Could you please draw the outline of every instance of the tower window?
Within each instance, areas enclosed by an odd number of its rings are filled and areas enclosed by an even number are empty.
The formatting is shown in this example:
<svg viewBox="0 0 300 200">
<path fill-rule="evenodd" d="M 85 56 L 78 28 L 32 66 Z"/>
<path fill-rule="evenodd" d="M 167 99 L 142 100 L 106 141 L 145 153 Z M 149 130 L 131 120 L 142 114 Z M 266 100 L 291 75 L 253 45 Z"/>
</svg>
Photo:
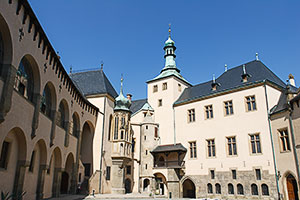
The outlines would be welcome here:
<svg viewBox="0 0 300 200">
<path fill-rule="evenodd" d="M 237 179 L 237 174 L 236 170 L 231 170 L 232 174 L 232 179 Z"/>
<path fill-rule="evenodd" d="M 159 99 L 158 102 L 158 107 L 161 107 L 162 105 L 162 99 Z"/>
<path fill-rule="evenodd" d="M 154 85 L 153 88 L 153 93 L 157 92 L 158 90 L 158 85 Z"/>
<path fill-rule="evenodd" d="M 181 84 L 178 84 L 178 91 L 181 92 L 182 90 Z"/>
<path fill-rule="evenodd" d="M 215 171 L 214 170 L 210 170 L 211 179 L 215 179 Z"/>
<path fill-rule="evenodd" d="M 112 167 L 108 166 L 106 168 L 106 180 L 110 180 L 111 172 L 111 168 Z"/>
<path fill-rule="evenodd" d="M 256 180 L 261 180 L 261 170 L 259 169 L 255 169 L 256 176 Z"/>
<path fill-rule="evenodd" d="M 167 90 L 167 82 L 165 82 L 164 84 L 163 82 L 162 89 L 163 90 Z"/>
<path fill-rule="evenodd" d="M 118 138 L 118 123 L 119 119 L 117 116 L 115 119 L 115 124 L 114 135 L 114 139 L 117 140 Z"/>
<path fill-rule="evenodd" d="M 126 174 L 129 175 L 131 174 L 131 166 L 127 166 L 126 169 Z"/>
<path fill-rule="evenodd" d="M 159 128 L 155 127 L 155 131 L 154 136 L 156 139 L 158 136 L 158 129 Z"/>
</svg>

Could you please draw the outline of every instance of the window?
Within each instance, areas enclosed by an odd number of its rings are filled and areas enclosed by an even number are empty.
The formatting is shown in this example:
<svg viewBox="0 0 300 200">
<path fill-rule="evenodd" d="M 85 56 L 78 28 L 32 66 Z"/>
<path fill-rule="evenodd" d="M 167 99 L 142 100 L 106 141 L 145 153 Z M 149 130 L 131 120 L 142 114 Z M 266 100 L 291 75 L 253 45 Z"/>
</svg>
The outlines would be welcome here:
<svg viewBox="0 0 300 200">
<path fill-rule="evenodd" d="M 158 107 L 161 107 L 162 105 L 162 99 L 159 99 L 158 102 Z"/>
<path fill-rule="evenodd" d="M 144 135 L 144 139 L 145 141 L 147 137 L 145 136 L 147 135 Z"/>
<path fill-rule="evenodd" d="M 112 120 L 112 116 L 111 114 L 109 120 L 109 124 L 108 137 L 109 142 L 111 139 L 111 132 Z"/>
<path fill-rule="evenodd" d="M 280 130 L 279 133 L 280 140 L 281 146 L 281 151 L 289 151 L 291 150 L 290 147 L 288 133 L 287 129 L 282 129 L 284 130 Z"/>
<path fill-rule="evenodd" d="M 126 174 L 129 175 L 131 174 L 131 166 L 127 166 L 126 169 Z"/>
<path fill-rule="evenodd" d="M 148 130 L 148 125 L 146 125 L 146 130 Z"/>
<path fill-rule="evenodd" d="M 255 169 L 256 179 L 257 180 L 261 180 L 261 170 L 259 169 Z"/>
<path fill-rule="evenodd" d="M 262 184 L 261 186 L 262 190 L 262 195 L 269 196 L 269 192 L 268 187 L 266 184 Z"/>
<path fill-rule="evenodd" d="M 231 170 L 232 174 L 232 179 L 237 179 L 237 174 L 236 170 Z"/>
<path fill-rule="evenodd" d="M 106 180 L 110 180 L 111 172 L 111 168 L 112 167 L 108 166 L 106 168 Z"/>
<path fill-rule="evenodd" d="M 206 119 L 210 119 L 213 118 L 213 109 L 212 105 L 207 105 L 209 106 L 205 106 L 205 112 L 206 116 L 205 114 L 206 118 Z"/>
<path fill-rule="evenodd" d="M 9 145 L 11 143 L 4 141 L 2 145 L 0 160 L 0 168 L 2 168 L 6 169 L 7 167 L 8 161 Z"/>
<path fill-rule="evenodd" d="M 215 179 L 215 171 L 214 170 L 210 170 L 211 179 Z"/>
<path fill-rule="evenodd" d="M 247 111 L 253 111 L 257 109 L 256 106 L 255 96 L 249 96 L 244 98 L 246 98 L 247 109 L 246 107 Z"/>
<path fill-rule="evenodd" d="M 33 151 L 31 157 L 29 168 L 29 171 L 32 172 L 33 172 L 34 166 L 35 155 L 35 151 Z"/>
<path fill-rule="evenodd" d="M 208 194 L 212 194 L 213 192 L 212 184 L 208 183 L 207 186 Z"/>
<path fill-rule="evenodd" d="M 261 153 L 261 149 L 260 136 L 259 134 L 252 134 L 254 135 L 250 135 L 251 151 L 252 155 L 253 154 Z"/>
<path fill-rule="evenodd" d="M 181 92 L 182 90 L 181 84 L 178 84 L 178 91 Z"/>
<path fill-rule="evenodd" d="M 125 124 L 125 118 L 123 116 L 121 119 L 121 127 L 124 128 Z"/>
<path fill-rule="evenodd" d="M 233 113 L 233 105 L 231 100 L 229 101 L 224 102 L 225 115 L 232 115 Z"/>
<path fill-rule="evenodd" d="M 190 148 L 190 158 L 197 158 L 197 155 L 196 142 L 189 142 Z"/>
<path fill-rule="evenodd" d="M 251 194 L 254 195 L 258 195 L 258 188 L 256 184 L 252 184 L 251 187 Z"/>
<path fill-rule="evenodd" d="M 188 122 L 195 122 L 195 109 L 191 109 L 189 110 L 188 111 Z"/>
<path fill-rule="evenodd" d="M 228 185 L 228 194 L 234 194 L 234 188 L 232 184 L 230 182 Z"/>
<path fill-rule="evenodd" d="M 162 89 L 163 90 L 167 90 L 167 82 L 165 82 L 164 84 L 163 82 Z"/>
<path fill-rule="evenodd" d="M 41 100 L 40 111 L 50 118 L 51 118 L 51 110 L 52 104 L 51 97 L 52 99 L 51 95 L 51 91 L 48 85 L 46 85 L 44 89 L 43 94 Z"/>
<path fill-rule="evenodd" d="M 115 124 L 114 135 L 114 139 L 117 140 L 118 138 L 118 126 L 119 118 L 117 117 L 115 117 Z"/>
<path fill-rule="evenodd" d="M 237 155 L 236 141 L 236 137 L 234 136 L 232 137 L 227 137 L 228 153 L 228 155 Z"/>
<path fill-rule="evenodd" d="M 243 185 L 239 184 L 237 186 L 237 194 L 242 195 L 244 195 L 244 192 Z"/>
<path fill-rule="evenodd" d="M 215 140 L 214 139 L 211 139 L 207 140 L 207 145 L 208 153 L 208 157 L 215 157 L 216 156 L 215 147 Z"/>
<path fill-rule="evenodd" d="M 158 87 L 159 86 L 155 85 L 153 87 L 153 93 L 157 92 L 158 91 Z"/>
<path fill-rule="evenodd" d="M 159 128 L 155 127 L 155 131 L 154 136 L 156 139 L 158 136 L 158 129 Z"/>
<path fill-rule="evenodd" d="M 145 168 L 147 171 L 147 164 L 145 164 Z"/>
<path fill-rule="evenodd" d="M 57 118 L 57 123 L 60 127 L 64 129 L 66 128 L 65 124 L 66 118 L 65 113 L 66 113 L 64 104 L 62 103 L 64 102 L 61 102 L 58 109 Z"/>
<path fill-rule="evenodd" d="M 216 185 L 215 183 L 216 194 L 221 194 L 221 185 L 217 183 Z"/>
<path fill-rule="evenodd" d="M 145 154 L 148 155 L 148 150 L 147 151 L 146 149 Z"/>
<path fill-rule="evenodd" d="M 124 137 L 124 130 L 121 130 L 120 139 L 123 139 Z"/>
</svg>

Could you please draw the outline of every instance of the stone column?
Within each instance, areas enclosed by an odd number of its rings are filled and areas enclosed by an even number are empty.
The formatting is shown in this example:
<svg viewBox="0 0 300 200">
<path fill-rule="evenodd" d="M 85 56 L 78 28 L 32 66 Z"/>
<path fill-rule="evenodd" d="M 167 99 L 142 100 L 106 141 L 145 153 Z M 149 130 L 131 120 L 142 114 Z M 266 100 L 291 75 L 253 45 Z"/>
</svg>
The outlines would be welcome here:
<svg viewBox="0 0 300 200">
<path fill-rule="evenodd" d="M 17 70 L 13 65 L 7 64 L 3 64 L 2 67 L 3 68 L 2 75 L 4 82 L 3 88 L 0 100 L 0 123 L 2 123 L 5 119 L 6 114 L 10 111 L 11 106 L 12 102 L 12 93 L 13 91 L 15 78 Z"/>
<path fill-rule="evenodd" d="M 36 135 L 36 129 L 38 128 L 39 120 L 40 107 L 41 101 L 42 96 L 39 94 L 34 94 L 33 100 L 34 98 L 35 107 L 32 123 L 32 127 L 31 138 L 33 139 Z"/>
<path fill-rule="evenodd" d="M 48 167 L 47 165 L 40 165 L 39 169 L 38 178 L 37 188 L 36 195 L 36 200 L 40 200 L 43 199 L 43 194 L 44 184 L 46 171 Z"/>
<path fill-rule="evenodd" d="M 25 161 L 18 161 L 17 163 L 15 175 L 14 182 L 13 190 L 13 194 L 16 198 L 14 199 L 17 199 L 18 196 L 22 195 L 23 191 L 24 178 L 25 178 L 26 169 L 29 165 L 29 162 Z"/>
<path fill-rule="evenodd" d="M 77 186 L 77 180 L 78 168 L 78 164 L 77 166 L 75 162 L 73 165 L 73 167 L 71 175 L 71 180 L 70 193 L 72 194 L 76 194 Z"/>
<path fill-rule="evenodd" d="M 171 192 L 172 198 L 180 198 L 180 194 L 179 190 L 180 192 L 179 176 L 176 170 L 174 169 L 169 168 L 168 170 L 167 168 L 168 178 L 167 176 L 168 191 L 168 195 L 167 193 L 168 197 L 170 192 Z"/>
<path fill-rule="evenodd" d="M 112 162 L 111 175 L 111 179 L 112 193 L 115 194 L 123 194 L 125 193 L 124 182 L 124 171 L 123 160 L 121 159 L 113 159 Z"/>
<path fill-rule="evenodd" d="M 61 180 L 62 168 L 55 168 L 54 171 L 53 180 L 52 195 L 54 197 L 59 197 L 60 193 Z"/>
<path fill-rule="evenodd" d="M 50 147 L 53 146 L 53 142 L 55 137 L 56 121 L 57 112 L 54 110 L 50 111 L 52 112 L 52 123 L 50 137 Z"/>
<path fill-rule="evenodd" d="M 67 120 L 64 125 L 65 125 L 66 129 L 65 127 L 65 139 L 64 143 L 65 147 L 68 147 L 69 145 L 69 126 L 70 124 Z"/>
</svg>

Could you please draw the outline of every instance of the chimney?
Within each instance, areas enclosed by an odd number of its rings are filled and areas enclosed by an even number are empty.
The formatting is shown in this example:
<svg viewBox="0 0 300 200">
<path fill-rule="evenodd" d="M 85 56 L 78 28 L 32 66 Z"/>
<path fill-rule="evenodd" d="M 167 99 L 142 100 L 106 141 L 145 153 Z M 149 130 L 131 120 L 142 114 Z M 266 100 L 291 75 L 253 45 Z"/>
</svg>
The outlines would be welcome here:
<svg viewBox="0 0 300 200">
<path fill-rule="evenodd" d="M 242 82 L 244 83 L 248 82 L 248 78 L 251 77 L 246 71 L 246 66 L 244 63 L 243 68 L 243 72 L 241 76 L 242 76 Z"/>
<path fill-rule="evenodd" d="M 290 73 L 288 77 L 289 81 L 289 84 L 295 87 L 296 87 L 294 76 L 291 74 Z"/>
<path fill-rule="evenodd" d="M 132 95 L 131 94 L 127 94 L 127 100 L 128 98 L 131 102 L 132 99 Z"/>
</svg>

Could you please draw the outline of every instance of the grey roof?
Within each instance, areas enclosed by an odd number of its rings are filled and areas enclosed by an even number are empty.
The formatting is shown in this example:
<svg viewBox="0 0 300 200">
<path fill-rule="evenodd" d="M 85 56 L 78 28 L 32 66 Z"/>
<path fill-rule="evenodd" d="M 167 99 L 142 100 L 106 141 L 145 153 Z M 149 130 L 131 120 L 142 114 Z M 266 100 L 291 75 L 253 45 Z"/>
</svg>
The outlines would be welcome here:
<svg viewBox="0 0 300 200">
<path fill-rule="evenodd" d="M 266 80 L 270 81 L 283 88 L 285 88 L 286 84 L 269 69 L 259 60 L 255 60 L 245 64 L 246 72 L 250 75 L 247 82 L 243 84 L 241 76 L 243 73 L 243 65 L 232 68 L 225 72 L 220 76 L 216 79 L 216 83 L 220 84 L 215 92 L 212 89 L 212 81 L 205 82 L 185 89 L 184 91 L 174 104 L 177 104 L 204 97 L 216 93 L 240 87 L 245 85 L 249 85 Z"/>
<path fill-rule="evenodd" d="M 95 71 L 88 71 L 70 74 L 70 76 L 73 81 L 85 96 L 91 95 L 102 94 L 108 94 L 114 98 L 118 96 L 117 92 L 115 90 L 103 71 L 104 70 L 97 70 Z"/>
<path fill-rule="evenodd" d="M 271 115 L 285 110 L 288 108 L 287 99 L 287 94 L 286 92 L 282 92 L 277 104 L 270 110 L 270 113 Z"/>
<path fill-rule="evenodd" d="M 147 99 L 142 99 L 133 101 L 132 102 L 130 109 L 132 113 L 133 114 L 138 111 L 143 107 L 146 102 L 147 104 Z"/>
<path fill-rule="evenodd" d="M 176 143 L 178 144 L 173 145 L 175 144 L 165 145 L 160 145 L 156 147 L 153 151 L 150 152 L 152 153 L 158 153 L 165 152 L 180 151 L 186 152 L 188 150 L 180 143 Z"/>
</svg>

